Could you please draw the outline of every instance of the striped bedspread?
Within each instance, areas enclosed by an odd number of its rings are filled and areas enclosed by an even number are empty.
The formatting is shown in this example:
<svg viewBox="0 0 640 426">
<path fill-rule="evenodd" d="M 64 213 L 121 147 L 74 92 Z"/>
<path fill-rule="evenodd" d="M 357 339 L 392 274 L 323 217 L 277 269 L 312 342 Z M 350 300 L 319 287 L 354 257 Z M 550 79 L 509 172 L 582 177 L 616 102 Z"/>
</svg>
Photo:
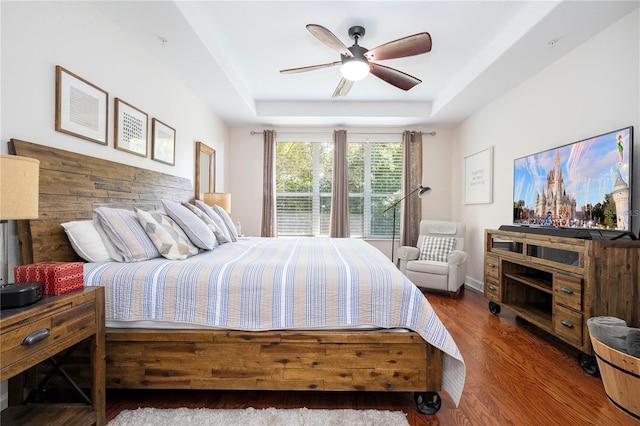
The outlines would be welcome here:
<svg viewBox="0 0 640 426">
<path fill-rule="evenodd" d="M 156 321 L 239 330 L 258 331 L 282 329 L 345 328 L 368 326 L 387 328 L 406 328 L 417 332 L 427 341 L 444 352 L 443 387 L 458 404 L 464 384 L 465 366 L 456 344 L 423 295 L 379 250 L 364 241 L 355 239 L 305 238 L 282 239 L 268 238 L 244 238 L 235 243 L 225 244 L 182 261 L 171 261 L 161 258 L 135 263 L 85 263 L 85 286 L 105 286 L 107 321 Z"/>
</svg>

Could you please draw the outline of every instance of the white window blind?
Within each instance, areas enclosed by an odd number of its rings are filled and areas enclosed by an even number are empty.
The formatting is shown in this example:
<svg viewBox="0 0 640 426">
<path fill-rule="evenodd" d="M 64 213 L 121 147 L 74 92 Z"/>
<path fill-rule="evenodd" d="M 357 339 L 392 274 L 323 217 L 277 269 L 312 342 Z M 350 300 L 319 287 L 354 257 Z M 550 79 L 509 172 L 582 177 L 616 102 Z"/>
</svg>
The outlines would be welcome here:
<svg viewBox="0 0 640 426">
<path fill-rule="evenodd" d="M 330 223 L 333 153 L 333 144 L 331 134 L 286 134 L 278 137 L 276 148 L 276 219 L 278 236 L 328 236 Z M 393 210 L 383 213 L 397 199 L 401 189 L 402 169 L 402 147 L 400 135 L 371 135 L 347 134 L 350 236 L 368 238 L 391 238 Z M 399 231 L 399 216 L 397 218 L 396 235 Z"/>
</svg>

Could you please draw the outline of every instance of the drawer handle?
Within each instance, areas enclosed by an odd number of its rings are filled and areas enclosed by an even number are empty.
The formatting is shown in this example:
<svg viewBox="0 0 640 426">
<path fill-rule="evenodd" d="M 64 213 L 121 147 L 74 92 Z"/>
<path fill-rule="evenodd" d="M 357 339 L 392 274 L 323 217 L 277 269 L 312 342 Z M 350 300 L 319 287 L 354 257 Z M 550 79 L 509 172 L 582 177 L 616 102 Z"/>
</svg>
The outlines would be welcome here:
<svg viewBox="0 0 640 426">
<path fill-rule="evenodd" d="M 496 286 L 490 285 L 488 286 L 489 290 L 494 291 L 498 288 L 494 287 Z"/>
<path fill-rule="evenodd" d="M 496 266 L 496 264 L 492 263 L 488 263 L 488 266 L 492 268 L 495 268 Z"/>
<path fill-rule="evenodd" d="M 571 321 L 567 320 L 561 320 L 561 324 L 566 327 L 572 329 L 574 328 L 574 324 Z"/>
<path fill-rule="evenodd" d="M 572 289 L 564 286 L 560 288 L 560 291 L 566 294 L 571 295 L 574 293 Z"/>
<path fill-rule="evenodd" d="M 21 345 L 26 346 L 32 345 L 45 339 L 50 336 L 50 329 L 44 328 L 35 331 L 25 337 L 21 343 Z"/>
</svg>

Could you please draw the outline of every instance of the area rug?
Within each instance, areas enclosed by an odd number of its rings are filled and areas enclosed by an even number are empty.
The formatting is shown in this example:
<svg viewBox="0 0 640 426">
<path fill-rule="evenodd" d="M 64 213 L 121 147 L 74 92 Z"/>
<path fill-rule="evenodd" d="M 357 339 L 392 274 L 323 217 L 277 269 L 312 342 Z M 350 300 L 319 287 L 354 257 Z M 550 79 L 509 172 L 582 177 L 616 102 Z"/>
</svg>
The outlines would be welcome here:
<svg viewBox="0 0 640 426">
<path fill-rule="evenodd" d="M 172 409 L 140 408 L 136 410 L 124 410 L 107 425 L 110 426 L 158 426 L 162 425 L 181 426 L 230 426 L 234 425 L 251 426 L 367 426 L 409 426 L 405 413 L 398 411 L 359 410 L 343 409 L 331 410 L 302 408 L 298 409 L 278 409 L 274 408 L 258 409 L 253 408 L 241 409 L 210 409 L 206 408 L 192 409 L 184 408 Z"/>
</svg>

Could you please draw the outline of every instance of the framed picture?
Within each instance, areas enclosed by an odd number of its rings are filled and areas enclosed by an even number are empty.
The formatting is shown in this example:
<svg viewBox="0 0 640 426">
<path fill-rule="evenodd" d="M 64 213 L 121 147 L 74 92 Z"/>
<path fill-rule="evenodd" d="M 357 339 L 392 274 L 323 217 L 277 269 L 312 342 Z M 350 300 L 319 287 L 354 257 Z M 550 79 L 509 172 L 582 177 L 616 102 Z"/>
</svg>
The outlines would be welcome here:
<svg viewBox="0 0 640 426">
<path fill-rule="evenodd" d="M 148 115 L 141 110 L 129 104 L 118 98 L 115 98 L 115 116 L 114 125 L 115 129 L 114 148 L 147 158 L 148 130 Z"/>
<path fill-rule="evenodd" d="M 157 119 L 153 117 L 152 122 L 152 159 L 170 165 L 175 165 L 175 152 L 176 130 Z"/>
<path fill-rule="evenodd" d="M 486 149 L 465 157 L 465 204 L 488 204 L 492 203 L 492 179 L 493 175 L 492 170 L 493 146 Z"/>
<path fill-rule="evenodd" d="M 60 66 L 56 66 L 56 95 L 55 118 L 55 130 L 82 138 L 103 145 L 107 145 L 108 101 L 108 93 L 97 86 L 83 79 Z"/>
</svg>

